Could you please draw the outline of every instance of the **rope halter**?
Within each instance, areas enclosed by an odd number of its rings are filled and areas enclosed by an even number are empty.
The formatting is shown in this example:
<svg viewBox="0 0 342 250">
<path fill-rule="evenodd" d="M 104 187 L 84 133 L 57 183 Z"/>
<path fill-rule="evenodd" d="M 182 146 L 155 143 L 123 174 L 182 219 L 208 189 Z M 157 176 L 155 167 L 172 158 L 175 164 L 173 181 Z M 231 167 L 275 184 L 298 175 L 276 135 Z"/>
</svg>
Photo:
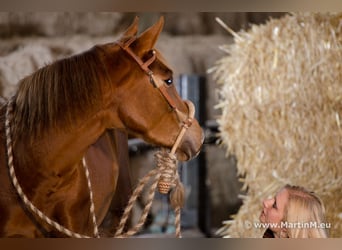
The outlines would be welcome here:
<svg viewBox="0 0 342 250">
<path fill-rule="evenodd" d="M 121 49 L 128 53 L 136 62 L 145 73 L 150 77 L 150 81 L 158 89 L 169 105 L 176 114 L 178 118 L 182 123 L 182 127 L 170 152 L 163 150 L 156 153 L 155 155 L 157 162 L 157 168 L 152 170 L 142 178 L 133 193 L 124 212 L 115 235 L 115 237 L 127 237 L 135 234 L 143 225 L 146 219 L 152 204 L 156 188 L 163 194 L 167 194 L 172 189 L 170 200 L 175 213 L 176 237 L 181 237 L 180 214 L 180 209 L 184 203 L 184 187 L 180 181 L 177 169 L 177 162 L 175 154 L 178 147 L 186 131 L 192 124 L 195 112 L 195 108 L 192 102 L 186 99 L 185 103 L 188 108 L 188 114 L 186 115 L 177 109 L 176 105 L 172 97 L 168 94 L 167 89 L 163 81 L 159 78 L 154 76 L 153 71 L 148 67 L 156 60 L 156 54 L 154 50 L 151 58 L 144 62 L 131 50 L 130 46 L 137 38 L 133 37 L 124 43 L 120 42 L 117 43 Z M 147 199 L 148 201 L 136 226 L 124 233 L 122 232 L 135 201 L 142 191 L 144 186 L 150 178 L 154 178 Z"/>
</svg>

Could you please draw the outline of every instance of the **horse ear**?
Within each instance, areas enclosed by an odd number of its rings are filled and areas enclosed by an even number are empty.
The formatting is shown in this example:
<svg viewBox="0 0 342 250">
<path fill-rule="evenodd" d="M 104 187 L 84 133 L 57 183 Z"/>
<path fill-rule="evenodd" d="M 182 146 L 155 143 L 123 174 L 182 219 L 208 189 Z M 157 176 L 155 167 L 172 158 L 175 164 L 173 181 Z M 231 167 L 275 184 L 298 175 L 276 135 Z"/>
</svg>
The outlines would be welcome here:
<svg viewBox="0 0 342 250">
<path fill-rule="evenodd" d="M 146 30 L 138 37 L 137 44 L 137 50 L 142 52 L 147 51 L 153 48 L 163 28 L 164 24 L 164 18 L 162 15 L 157 22 L 152 26 Z"/>
<path fill-rule="evenodd" d="M 126 30 L 122 36 L 123 39 L 133 37 L 131 36 L 136 36 L 136 35 L 138 31 L 138 26 L 139 18 L 137 15 L 134 19 L 134 20 L 127 30 Z"/>
</svg>

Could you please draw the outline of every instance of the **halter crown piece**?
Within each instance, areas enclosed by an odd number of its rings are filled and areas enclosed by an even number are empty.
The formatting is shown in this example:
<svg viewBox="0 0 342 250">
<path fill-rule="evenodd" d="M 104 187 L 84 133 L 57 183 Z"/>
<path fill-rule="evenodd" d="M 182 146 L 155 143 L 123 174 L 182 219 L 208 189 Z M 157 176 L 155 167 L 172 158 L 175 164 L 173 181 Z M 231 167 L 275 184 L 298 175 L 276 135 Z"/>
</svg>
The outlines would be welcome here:
<svg viewBox="0 0 342 250">
<path fill-rule="evenodd" d="M 185 102 L 188 108 L 188 114 L 186 115 L 178 110 L 173 100 L 168 94 L 164 85 L 161 79 L 155 77 L 148 66 L 156 59 L 155 52 L 148 61 L 144 62 L 138 57 L 134 53 L 128 46 L 137 38 L 133 37 L 125 44 L 118 43 L 118 45 L 134 59 L 146 73 L 150 77 L 150 81 L 156 86 L 182 122 L 182 127 L 170 152 L 165 149 L 158 151 L 155 155 L 157 163 L 157 168 L 153 169 L 142 178 L 133 193 L 125 209 L 116 232 L 115 237 L 127 237 L 133 235 L 144 225 L 154 197 L 156 188 L 163 194 L 168 194 L 172 188 L 170 200 L 171 205 L 175 212 L 176 237 L 181 238 L 180 214 L 180 210 L 184 203 L 184 188 L 180 180 L 177 170 L 177 161 L 175 153 L 187 129 L 191 126 L 195 111 L 193 103 L 187 100 Z M 23 191 L 16 177 L 15 170 L 13 164 L 13 153 L 10 124 L 13 111 L 13 98 L 7 104 L 5 128 L 6 128 L 6 143 L 8 159 L 8 165 L 12 182 L 18 194 L 28 208 L 41 219 L 57 230 L 71 237 L 80 238 L 91 238 L 89 236 L 76 233 L 66 228 L 48 217 L 29 200 Z M 148 201 L 138 222 L 133 228 L 124 233 L 122 232 L 135 202 L 150 178 L 154 179 L 147 198 Z M 96 220 L 91 184 L 87 167 L 85 160 L 82 160 L 86 175 L 88 185 L 90 200 L 90 214 L 92 218 L 94 230 L 94 237 L 100 237 Z"/>
</svg>

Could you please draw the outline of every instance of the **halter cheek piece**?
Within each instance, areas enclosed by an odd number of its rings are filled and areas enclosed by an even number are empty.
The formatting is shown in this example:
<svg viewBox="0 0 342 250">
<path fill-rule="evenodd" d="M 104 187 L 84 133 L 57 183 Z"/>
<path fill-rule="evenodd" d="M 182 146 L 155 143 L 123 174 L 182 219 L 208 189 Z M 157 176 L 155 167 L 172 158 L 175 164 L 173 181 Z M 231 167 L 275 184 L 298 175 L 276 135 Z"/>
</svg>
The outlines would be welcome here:
<svg viewBox="0 0 342 250">
<path fill-rule="evenodd" d="M 174 101 L 167 92 L 167 88 L 162 80 L 154 75 L 153 71 L 149 67 L 156 59 L 156 52 L 152 49 L 152 57 L 148 59 L 148 60 L 144 62 L 133 52 L 129 46 L 138 38 L 134 36 L 124 43 L 120 42 L 116 43 L 135 60 L 143 71 L 149 76 L 151 82 L 160 92 L 165 99 L 172 110 L 176 112 L 178 118 L 183 124 L 186 128 L 190 127 L 192 123 L 193 115 L 190 114 L 194 112 L 193 110 L 194 108 L 193 104 L 189 101 L 184 101 L 187 105 L 189 113 L 188 115 L 185 114 L 178 109 L 177 109 L 176 105 Z"/>
</svg>

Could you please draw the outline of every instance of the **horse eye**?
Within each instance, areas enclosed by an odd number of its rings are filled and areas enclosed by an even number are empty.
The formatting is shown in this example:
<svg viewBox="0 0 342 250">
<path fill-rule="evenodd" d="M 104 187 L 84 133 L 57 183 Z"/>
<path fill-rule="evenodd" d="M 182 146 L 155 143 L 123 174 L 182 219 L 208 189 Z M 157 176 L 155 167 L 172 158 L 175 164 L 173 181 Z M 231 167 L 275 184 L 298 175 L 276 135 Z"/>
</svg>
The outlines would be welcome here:
<svg viewBox="0 0 342 250">
<path fill-rule="evenodd" d="M 172 77 L 166 80 L 163 81 L 168 85 L 169 85 L 173 84 L 173 80 Z"/>
</svg>

